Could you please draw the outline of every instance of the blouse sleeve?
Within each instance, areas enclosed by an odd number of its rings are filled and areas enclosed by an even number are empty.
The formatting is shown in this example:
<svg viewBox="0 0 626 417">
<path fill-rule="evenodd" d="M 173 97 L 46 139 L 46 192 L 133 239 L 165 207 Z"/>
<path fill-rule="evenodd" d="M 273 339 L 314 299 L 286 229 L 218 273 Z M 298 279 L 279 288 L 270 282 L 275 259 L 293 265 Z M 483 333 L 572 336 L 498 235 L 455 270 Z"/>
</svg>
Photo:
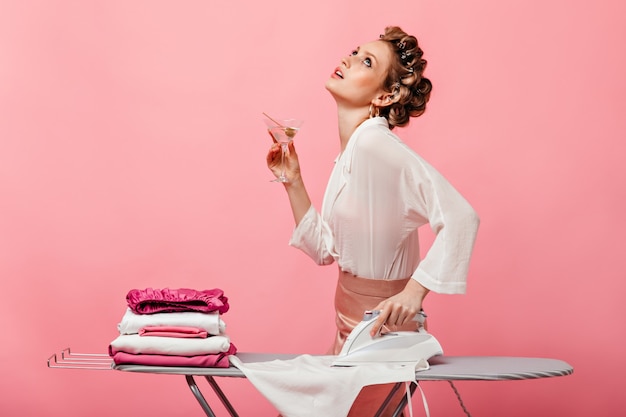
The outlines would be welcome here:
<svg viewBox="0 0 626 417">
<path fill-rule="evenodd" d="M 404 196 L 409 216 L 421 218 L 426 217 L 431 228 L 436 236 L 424 259 L 420 262 L 412 277 L 425 287 L 435 292 L 452 294 L 465 292 L 470 260 L 479 224 L 479 216 L 466 200 L 440 173 L 418 156 L 416 156 L 417 162 L 406 169 L 403 176 L 404 184 L 401 188 L 409 192 Z"/>
<path fill-rule="evenodd" d="M 328 226 L 323 220 L 321 216 L 316 210 L 312 204 L 295 229 L 288 244 L 301 250 L 314 260 L 319 265 L 327 265 L 333 263 L 336 258 L 336 254 L 332 253 L 331 248 L 333 248 L 333 239 L 332 234 Z"/>
</svg>

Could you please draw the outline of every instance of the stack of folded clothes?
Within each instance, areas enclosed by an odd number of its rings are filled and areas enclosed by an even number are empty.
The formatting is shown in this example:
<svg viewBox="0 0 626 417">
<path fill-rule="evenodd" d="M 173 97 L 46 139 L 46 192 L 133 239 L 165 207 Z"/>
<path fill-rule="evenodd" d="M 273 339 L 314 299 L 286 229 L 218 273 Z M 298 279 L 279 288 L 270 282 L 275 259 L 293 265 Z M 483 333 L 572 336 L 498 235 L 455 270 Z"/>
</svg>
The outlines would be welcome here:
<svg viewBox="0 0 626 417">
<path fill-rule="evenodd" d="M 109 353 L 116 365 L 133 364 L 159 366 L 206 367 L 229 367 L 228 356 L 236 353 L 236 349 L 225 332 L 226 326 L 221 317 L 229 308 L 228 299 L 220 289 L 204 290 L 200 291 L 191 289 L 156 289 L 149 288 L 142 290 L 134 289 L 128 292 L 126 299 L 128 307 L 118 327 L 120 335 L 109 344 Z"/>
</svg>

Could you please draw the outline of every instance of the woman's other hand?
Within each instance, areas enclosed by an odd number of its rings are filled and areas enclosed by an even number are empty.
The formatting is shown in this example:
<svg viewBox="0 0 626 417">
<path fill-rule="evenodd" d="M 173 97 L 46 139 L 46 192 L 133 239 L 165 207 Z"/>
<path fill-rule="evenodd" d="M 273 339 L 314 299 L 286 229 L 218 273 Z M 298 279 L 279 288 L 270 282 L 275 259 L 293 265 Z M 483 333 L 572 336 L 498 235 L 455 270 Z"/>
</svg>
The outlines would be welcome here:
<svg viewBox="0 0 626 417">
<path fill-rule="evenodd" d="M 405 325 L 415 318 L 422 308 L 423 300 L 430 291 L 414 279 L 410 279 L 404 289 L 399 293 L 379 303 L 374 309 L 380 311 L 375 323 L 370 332 L 371 336 L 374 337 L 379 334 L 384 325 L 390 330 L 394 331 L 399 327 Z"/>
</svg>

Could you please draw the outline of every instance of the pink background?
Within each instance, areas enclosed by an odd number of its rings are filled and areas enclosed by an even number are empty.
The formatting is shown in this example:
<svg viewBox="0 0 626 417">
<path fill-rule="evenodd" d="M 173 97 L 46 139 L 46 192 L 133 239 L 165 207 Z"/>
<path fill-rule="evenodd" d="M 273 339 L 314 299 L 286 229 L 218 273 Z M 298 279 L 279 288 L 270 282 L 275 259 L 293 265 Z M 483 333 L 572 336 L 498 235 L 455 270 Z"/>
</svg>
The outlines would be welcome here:
<svg viewBox="0 0 626 417">
<path fill-rule="evenodd" d="M 331 342 L 335 267 L 319 267 L 287 244 L 293 225 L 284 191 L 270 180 L 264 161 L 269 144 L 260 113 L 303 117 L 306 121 L 296 142 L 312 198 L 318 207 L 338 145 L 334 102 L 322 86 L 334 67 L 357 44 L 376 38 L 386 25 L 396 24 L 420 37 L 435 90 L 426 115 L 401 132 L 404 139 L 449 178 L 477 209 L 482 220 L 466 296 L 430 295 L 426 303 L 431 328 L 449 355 L 498 355 L 550 357 L 565 360 L 576 368 L 573 376 L 531 381 L 457 383 L 469 411 L 476 416 L 619 416 L 626 408 L 623 392 L 624 354 L 624 252 L 626 92 L 624 1 L 482 0 L 380 2 L 206 1 L 4 1 L 0 5 L 0 271 L 4 296 L 0 304 L 1 348 L 0 415 L 5 416 L 202 416 L 182 377 L 46 368 L 46 357 L 68 346 L 78 352 L 105 352 L 125 308 L 125 295 L 130 288 L 222 288 L 231 299 L 231 311 L 224 316 L 231 338 L 241 351 L 322 353 Z M 275 416 L 273 408 L 244 380 L 227 380 L 223 385 L 243 416 Z M 423 384 L 433 416 L 463 415 L 447 383 Z"/>
</svg>

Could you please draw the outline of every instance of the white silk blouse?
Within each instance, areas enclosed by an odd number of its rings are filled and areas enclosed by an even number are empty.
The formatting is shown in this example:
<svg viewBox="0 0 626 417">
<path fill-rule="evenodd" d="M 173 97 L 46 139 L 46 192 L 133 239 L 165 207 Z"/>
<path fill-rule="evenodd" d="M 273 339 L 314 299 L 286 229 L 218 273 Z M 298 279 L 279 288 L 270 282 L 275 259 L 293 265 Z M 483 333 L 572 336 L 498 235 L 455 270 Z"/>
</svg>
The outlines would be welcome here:
<svg viewBox="0 0 626 417">
<path fill-rule="evenodd" d="M 364 121 L 354 132 L 343 151 L 337 158 L 327 186 L 320 214 L 312 205 L 293 232 L 289 244 L 304 251 L 318 264 L 325 265 L 337 262 L 341 269 L 363 278 L 390 280 L 412 277 L 431 291 L 452 294 L 465 292 L 469 264 L 480 220 L 473 208 L 446 179 L 391 131 L 385 118 L 378 117 Z M 428 223 L 436 235 L 424 258 L 420 259 L 418 228 Z"/>
</svg>

